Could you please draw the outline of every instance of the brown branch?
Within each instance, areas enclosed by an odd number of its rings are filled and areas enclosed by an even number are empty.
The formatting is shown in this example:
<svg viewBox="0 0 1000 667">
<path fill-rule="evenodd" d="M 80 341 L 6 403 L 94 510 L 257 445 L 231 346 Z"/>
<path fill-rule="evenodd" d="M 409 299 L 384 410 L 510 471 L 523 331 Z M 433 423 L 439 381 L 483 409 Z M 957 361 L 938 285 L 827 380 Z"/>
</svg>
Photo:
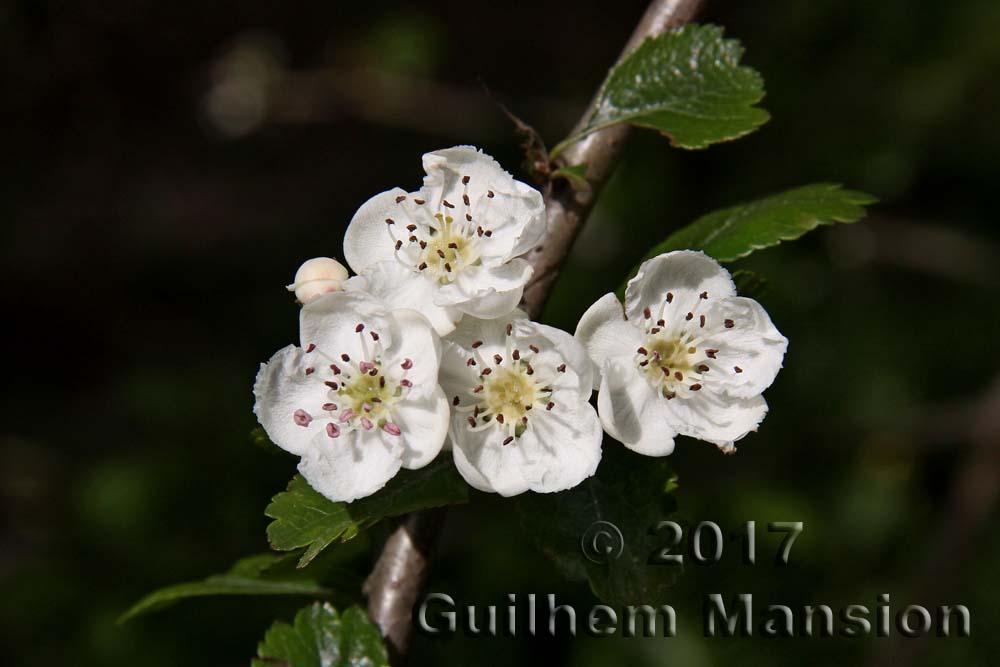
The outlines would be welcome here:
<svg viewBox="0 0 1000 667">
<path fill-rule="evenodd" d="M 549 193 L 546 199 L 548 226 L 545 240 L 528 258 L 534 268 L 534 275 L 525 290 L 521 306 L 533 319 L 540 317 L 555 282 L 577 236 L 588 216 L 602 188 L 614 170 L 630 129 L 626 124 L 618 124 L 588 135 L 562 152 L 558 159 L 559 166 L 587 165 L 586 178 L 590 185 L 589 189 L 575 190 L 562 183 L 562 187 Z M 646 39 L 689 22 L 694 16 L 702 4 L 702 0 L 653 0 L 623 50 L 619 60 L 633 50 Z M 583 129 L 589 121 L 592 103 L 570 135 L 574 135 Z"/>
<path fill-rule="evenodd" d="M 561 268 L 601 189 L 614 169 L 629 131 L 626 125 L 617 125 L 592 133 L 566 149 L 559 157 L 559 164 L 565 166 L 586 164 L 590 188 L 585 191 L 575 191 L 568 187 L 552 187 L 546 196 L 548 228 L 542 243 L 528 257 L 536 271 L 524 292 L 522 306 L 533 319 L 539 317 Z M 364 588 L 369 597 L 368 611 L 388 641 L 394 664 L 402 664 L 405 660 L 411 629 L 412 610 L 427 574 L 428 549 L 442 522 L 444 509 L 412 514 L 388 540 Z M 653 0 L 623 50 L 622 55 L 628 54 L 644 40 L 690 21 L 702 4 L 702 0 Z M 590 118 L 592 104 L 577 124 L 577 130 L 582 129 Z"/>
<path fill-rule="evenodd" d="M 362 588 L 368 596 L 368 612 L 386 638 L 392 664 L 404 663 L 412 628 L 411 611 L 426 578 L 429 561 L 429 552 L 443 523 L 447 508 L 436 508 L 409 515 L 404 523 L 395 530 L 386 543 L 378 561 Z"/>
</svg>

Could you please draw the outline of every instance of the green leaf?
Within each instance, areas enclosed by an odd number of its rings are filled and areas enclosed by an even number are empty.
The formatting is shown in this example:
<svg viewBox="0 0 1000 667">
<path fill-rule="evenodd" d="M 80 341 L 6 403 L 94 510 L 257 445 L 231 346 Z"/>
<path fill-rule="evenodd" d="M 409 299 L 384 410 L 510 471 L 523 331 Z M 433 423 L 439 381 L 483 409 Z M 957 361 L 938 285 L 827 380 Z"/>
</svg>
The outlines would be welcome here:
<svg viewBox="0 0 1000 667">
<path fill-rule="evenodd" d="M 673 145 L 689 149 L 701 149 L 714 143 L 735 139 L 751 132 L 768 120 L 768 112 L 755 106 L 764 96 L 762 77 L 752 68 L 738 65 L 744 50 L 737 40 L 723 38 L 723 29 L 712 25 L 688 25 L 645 41 L 613 68 L 599 91 L 594 112 L 585 129 L 553 148 L 552 156 L 583 136 L 608 126 L 624 122 L 657 130 L 668 137 Z"/>
<path fill-rule="evenodd" d="M 403 470 L 376 494 L 350 503 L 333 502 L 316 491 L 300 476 L 293 477 L 286 491 L 276 494 L 265 510 L 265 514 L 275 520 L 268 526 L 267 535 L 273 549 L 285 551 L 306 547 L 298 566 L 304 567 L 323 550 L 336 541 L 346 542 L 373 525 L 384 519 L 423 509 L 466 502 L 468 498 L 468 486 L 457 472 L 450 456 L 444 456 L 425 467 L 415 471 Z"/>
<path fill-rule="evenodd" d="M 327 596 L 332 592 L 313 579 L 305 577 L 302 572 L 283 572 L 280 566 L 288 561 L 294 554 L 277 555 L 273 554 L 260 554 L 239 560 L 229 571 L 223 574 L 210 576 L 203 580 L 172 585 L 156 591 L 144 597 L 118 619 L 119 624 L 142 614 L 163 609 L 181 600 L 196 597 L 219 595 L 283 595 Z"/>
<path fill-rule="evenodd" d="M 561 572 L 571 579 L 588 580 L 595 595 L 612 606 L 643 604 L 665 599 L 668 590 L 676 578 L 677 567 L 666 564 L 650 564 L 649 559 L 665 546 L 663 534 L 652 530 L 675 510 L 676 479 L 665 459 L 641 456 L 612 441 L 607 441 L 597 474 L 570 490 L 552 494 L 523 494 L 516 499 L 524 527 Z M 611 523 L 620 531 L 622 550 L 618 558 L 609 558 L 593 551 L 595 530 L 611 530 L 598 522 Z M 619 542 L 613 535 L 607 539 L 598 539 L 598 546 L 613 546 Z"/>
<path fill-rule="evenodd" d="M 350 607 L 340 615 L 329 603 L 315 603 L 298 611 L 292 625 L 279 621 L 271 626 L 258 646 L 257 657 L 252 662 L 253 667 L 388 667 L 388 654 L 378 629 L 358 606 Z"/>
<path fill-rule="evenodd" d="M 845 189 L 839 184 L 822 183 L 804 186 L 707 214 L 674 233 L 647 253 L 643 261 L 669 251 L 688 249 L 702 251 L 721 262 L 729 262 L 746 256 L 757 250 L 774 246 L 783 241 L 794 240 L 821 225 L 858 222 L 866 215 L 865 206 L 875 203 L 877 199 L 868 193 Z M 749 283 L 737 286 L 741 293 L 749 294 L 764 285 Z M 624 294 L 627 281 L 618 290 L 619 297 Z M 629 279 L 637 273 L 637 266 L 629 273 Z"/>
<path fill-rule="evenodd" d="M 808 185 L 747 203 L 720 210 L 703 216 L 670 236 L 650 252 L 648 258 L 670 250 L 685 249 L 702 250 L 720 262 L 731 261 L 748 255 L 756 250 L 776 245 L 783 241 L 796 239 L 820 225 L 856 222 L 866 216 L 865 206 L 878 201 L 873 196 L 857 191 L 843 189 L 841 185 L 825 183 Z"/>
</svg>

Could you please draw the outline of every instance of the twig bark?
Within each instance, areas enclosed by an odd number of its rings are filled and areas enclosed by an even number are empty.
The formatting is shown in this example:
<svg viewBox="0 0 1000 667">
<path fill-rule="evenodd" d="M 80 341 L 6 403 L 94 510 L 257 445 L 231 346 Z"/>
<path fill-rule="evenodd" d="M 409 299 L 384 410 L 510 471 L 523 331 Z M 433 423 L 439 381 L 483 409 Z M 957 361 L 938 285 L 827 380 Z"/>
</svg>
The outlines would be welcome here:
<svg viewBox="0 0 1000 667">
<path fill-rule="evenodd" d="M 561 268 L 600 191 L 615 167 L 630 129 L 624 125 L 616 125 L 588 135 L 562 152 L 557 160 L 561 166 L 587 165 L 586 178 L 590 186 L 587 190 L 574 190 L 568 187 L 552 187 L 546 196 L 548 228 L 543 242 L 527 257 L 536 271 L 524 292 L 522 306 L 532 319 L 540 316 Z M 367 609 L 387 640 L 394 665 L 404 663 L 410 637 L 412 610 L 427 574 L 429 548 L 442 523 L 444 509 L 413 513 L 389 538 L 364 588 L 369 597 Z M 653 0 L 623 50 L 622 55 L 628 54 L 645 39 L 686 23 L 692 19 L 704 0 Z M 591 104 L 580 120 L 574 133 L 585 126 L 593 108 Z"/>
<path fill-rule="evenodd" d="M 533 319 L 540 316 L 561 269 L 577 236 L 589 214 L 602 188 L 614 170 L 630 130 L 627 124 L 618 124 L 588 135 L 562 152 L 557 160 L 560 166 L 587 165 L 585 177 L 591 187 L 586 190 L 574 190 L 562 183 L 564 187 L 551 191 L 546 198 L 548 226 L 545 240 L 528 258 L 534 268 L 534 275 L 525 290 L 521 306 Z M 689 22 L 703 4 L 702 0 L 653 0 L 624 48 L 619 59 L 633 50 L 646 39 Z M 594 105 L 590 104 L 570 135 L 576 134 L 586 126 Z"/>
</svg>

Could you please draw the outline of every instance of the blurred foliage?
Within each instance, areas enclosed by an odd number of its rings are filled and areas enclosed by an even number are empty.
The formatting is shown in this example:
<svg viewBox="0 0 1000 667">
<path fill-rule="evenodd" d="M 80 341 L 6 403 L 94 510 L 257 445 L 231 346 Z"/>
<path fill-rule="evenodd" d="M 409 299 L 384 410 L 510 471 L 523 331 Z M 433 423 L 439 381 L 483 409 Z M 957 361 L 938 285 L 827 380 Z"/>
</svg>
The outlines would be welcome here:
<svg viewBox="0 0 1000 667">
<path fill-rule="evenodd" d="M 642 12 L 644 2 L 566 3 L 213 3 L 111 2 L 12 2 L 0 6 L 4 156 L 0 186 L 0 246 L 9 350 L 3 394 L 0 640 L 14 664 L 246 665 L 272 619 L 291 620 L 303 601 L 278 597 L 200 600 L 118 627 L 114 620 L 141 595 L 158 586 L 198 579 L 266 546 L 264 506 L 294 475 L 295 458 L 247 441 L 254 424 L 250 386 L 259 362 L 295 338 L 296 307 L 283 288 L 303 258 L 339 253 L 343 230 L 357 206 L 375 192 L 420 178 L 416 154 L 455 143 L 480 144 L 513 171 L 520 160 L 506 120 L 480 88 L 480 80 L 554 144 L 577 118 Z M 879 642 L 705 640 L 698 626 L 702 593 L 754 591 L 762 602 L 871 603 L 880 591 L 909 603 L 907 585 L 935 544 L 955 469 L 968 455 L 966 412 L 998 371 L 1000 250 L 992 191 L 1000 176 L 1000 128 L 997 124 L 1000 4 L 987 0 L 940 3 L 783 0 L 771 3 L 708 2 L 705 18 L 745 44 L 745 61 L 764 75 L 771 122 L 749 138 L 700 152 L 670 150 L 653 132 L 637 130 L 547 309 L 546 321 L 572 330 L 587 305 L 616 286 L 654 242 L 711 210 L 809 182 L 838 181 L 880 197 L 872 220 L 828 230 L 733 263 L 768 279 L 763 303 L 791 343 L 784 371 L 767 395 L 771 415 L 731 458 L 702 443 L 681 440 L 669 463 L 679 476 L 679 515 L 692 523 L 710 518 L 729 530 L 746 521 L 804 520 L 790 567 L 691 567 L 668 600 L 678 609 L 680 636 L 672 640 L 424 638 L 414 641 L 415 664 L 748 665 L 863 663 Z M 503 604 L 507 593 L 554 593 L 564 602 L 593 604 L 586 585 L 564 581 L 534 546 L 507 501 L 474 493 L 472 502 L 450 513 L 429 586 L 465 604 Z M 999 619 L 1000 532 L 987 529 L 961 570 L 955 597 L 973 611 L 973 638 L 928 643 L 923 664 L 990 664 L 1000 652 Z M 374 528 L 372 552 L 388 527 Z"/>
</svg>

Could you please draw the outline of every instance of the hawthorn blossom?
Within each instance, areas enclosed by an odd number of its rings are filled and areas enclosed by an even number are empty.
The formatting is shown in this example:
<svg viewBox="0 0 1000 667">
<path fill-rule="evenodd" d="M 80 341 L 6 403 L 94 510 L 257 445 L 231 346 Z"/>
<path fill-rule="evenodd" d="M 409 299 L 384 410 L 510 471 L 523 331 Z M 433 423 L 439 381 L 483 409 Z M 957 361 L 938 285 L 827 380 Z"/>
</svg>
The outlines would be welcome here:
<svg viewBox="0 0 1000 667">
<path fill-rule="evenodd" d="M 398 187 L 374 196 L 357 211 L 345 233 L 344 250 L 348 265 L 361 276 L 381 262 L 394 262 L 405 268 L 406 288 L 423 297 L 410 305 L 425 314 L 442 336 L 448 333 L 464 313 L 483 318 L 503 317 L 516 307 L 533 268 L 521 257 L 537 243 L 545 229 L 544 204 L 540 192 L 510 176 L 493 158 L 467 145 L 426 153 L 422 160 L 426 174 L 421 189 L 409 194 Z M 380 268 L 380 276 L 397 275 Z"/>
<path fill-rule="evenodd" d="M 375 493 L 403 467 L 414 470 L 427 464 L 439 453 L 447 433 L 449 406 L 438 384 L 440 341 L 427 321 L 413 310 L 391 310 L 375 298 L 362 293 L 337 292 L 316 298 L 303 305 L 300 316 L 300 346 L 290 345 L 278 351 L 266 364 L 262 364 L 254 385 L 254 411 L 271 440 L 284 449 L 301 457 L 298 469 L 312 487 L 333 501 L 350 501 Z"/>
<path fill-rule="evenodd" d="M 511 496 L 530 490 L 538 492 L 554 492 L 574 487 L 596 471 L 601 455 L 602 430 L 595 410 L 588 402 L 593 389 L 592 367 L 583 347 L 567 332 L 528 320 L 524 313 L 516 311 L 507 317 L 489 320 L 465 317 L 451 336 L 444 341 L 441 384 L 452 404 L 450 439 L 457 468 L 469 484 L 480 490 Z"/>
<path fill-rule="evenodd" d="M 761 393 L 774 381 L 787 347 L 787 339 L 777 331 L 765 310 L 754 300 L 737 296 L 735 287 L 727 271 L 702 252 L 678 251 L 661 255 L 643 263 L 635 277 L 627 285 L 624 309 L 614 294 L 606 294 L 584 314 L 575 333 L 600 371 L 598 411 L 606 432 L 630 448 L 645 455 L 662 456 L 673 452 L 675 435 L 684 435 L 711 442 L 727 453 L 734 451 L 733 443 L 756 429 L 768 410 Z"/>
</svg>

